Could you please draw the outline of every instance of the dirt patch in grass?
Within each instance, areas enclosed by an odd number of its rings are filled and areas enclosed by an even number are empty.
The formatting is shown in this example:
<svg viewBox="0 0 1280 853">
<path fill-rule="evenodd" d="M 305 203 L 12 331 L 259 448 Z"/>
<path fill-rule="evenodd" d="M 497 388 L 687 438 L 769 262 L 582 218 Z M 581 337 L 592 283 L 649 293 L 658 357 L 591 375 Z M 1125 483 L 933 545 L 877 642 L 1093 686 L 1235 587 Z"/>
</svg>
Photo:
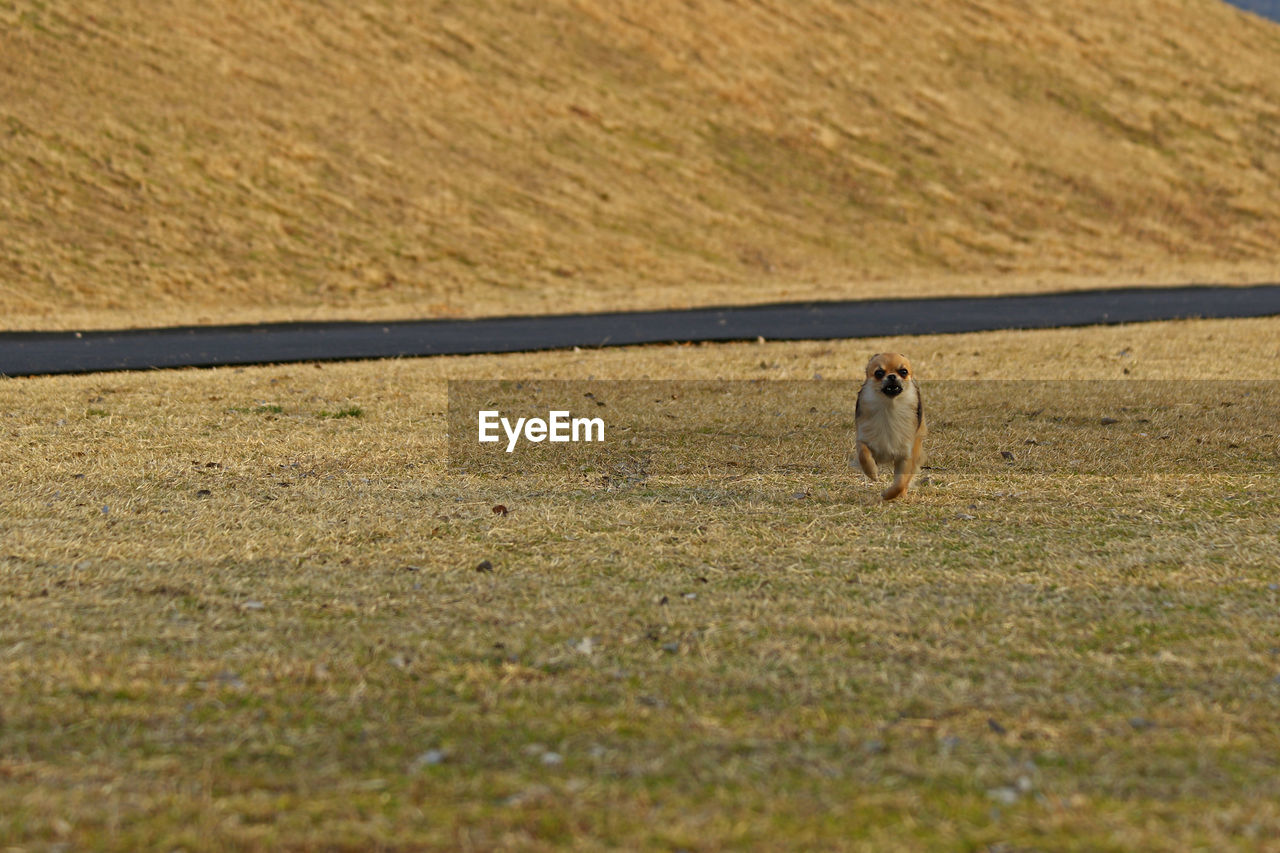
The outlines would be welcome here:
<svg viewBox="0 0 1280 853">
<path fill-rule="evenodd" d="M 80 2 L 73 14 L 42 2 L 0 3 L 0 304 L 7 328 L 55 328 L 344 317 L 365 319 L 680 306 L 789 299 L 1026 291 L 1116 283 L 1275 280 L 1280 190 L 1280 30 L 1213 0 L 1159 0 L 1138 5 L 1078 0 L 1043 8 L 1002 0 L 873 4 L 778 0 L 753 4 L 656 2 L 523 4 L 502 0 L 429 7 L 289 5 L 252 0 L 234 8 L 197 3 Z"/>
<path fill-rule="evenodd" d="M 1273 756 L 1280 745 L 1275 629 L 1277 524 L 1276 359 L 1257 359 L 1222 383 L 1222 343 L 1259 354 L 1276 345 L 1276 320 L 1212 322 L 870 342 L 740 345 L 5 380 L 0 383 L 0 530 L 0 834 L 16 845 L 88 848 L 548 848 L 569 846 L 822 848 L 988 846 L 1134 849 L 1261 843 L 1280 829 Z M 904 348 L 935 387 L 930 470 L 906 501 L 884 506 L 854 472 L 770 454 L 748 434 L 737 467 L 702 467 L 683 476 L 635 469 L 573 482 L 535 465 L 461 474 L 446 469 L 446 378 L 799 378 L 856 376 L 868 352 Z M 1216 382 L 1069 382 L 1070 393 L 1009 396 L 1010 382 L 960 382 L 979 364 L 989 377 L 1181 378 Z M 805 440 L 828 456 L 843 439 L 835 421 Z M 1128 406 L 1113 425 L 1097 416 Z M 322 416 L 359 407 L 361 417 Z"/>
</svg>

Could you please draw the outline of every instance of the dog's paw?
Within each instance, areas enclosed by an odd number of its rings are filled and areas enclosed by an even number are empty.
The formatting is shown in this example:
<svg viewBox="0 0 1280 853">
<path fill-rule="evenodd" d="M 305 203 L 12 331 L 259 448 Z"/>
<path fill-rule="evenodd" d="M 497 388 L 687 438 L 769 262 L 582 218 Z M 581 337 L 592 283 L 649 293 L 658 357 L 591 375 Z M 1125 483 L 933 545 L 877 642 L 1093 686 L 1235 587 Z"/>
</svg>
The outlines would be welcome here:
<svg viewBox="0 0 1280 853">
<path fill-rule="evenodd" d="M 909 484 L 895 481 L 882 492 L 881 496 L 884 501 L 889 501 L 894 500 L 906 494 Z"/>
</svg>

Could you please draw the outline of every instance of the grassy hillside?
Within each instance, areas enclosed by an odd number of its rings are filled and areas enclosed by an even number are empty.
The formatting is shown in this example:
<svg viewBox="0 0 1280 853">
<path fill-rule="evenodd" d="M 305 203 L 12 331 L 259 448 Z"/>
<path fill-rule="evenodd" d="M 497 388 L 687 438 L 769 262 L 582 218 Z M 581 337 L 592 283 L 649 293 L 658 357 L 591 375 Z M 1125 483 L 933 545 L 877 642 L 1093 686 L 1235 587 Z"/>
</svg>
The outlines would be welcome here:
<svg viewBox="0 0 1280 853">
<path fill-rule="evenodd" d="M 1260 279 L 1280 274 L 1280 29 L 1214 0 L 1072 1 L 1049 5 L 1007 0 L 681 2 L 677 0 L 470 0 L 466 3 L 192 2 L 0 0 L 0 308 L 15 327 L 317 316 L 390 316 L 582 309 L 827 296 L 1024 289 L 1102 280 Z"/>
</svg>

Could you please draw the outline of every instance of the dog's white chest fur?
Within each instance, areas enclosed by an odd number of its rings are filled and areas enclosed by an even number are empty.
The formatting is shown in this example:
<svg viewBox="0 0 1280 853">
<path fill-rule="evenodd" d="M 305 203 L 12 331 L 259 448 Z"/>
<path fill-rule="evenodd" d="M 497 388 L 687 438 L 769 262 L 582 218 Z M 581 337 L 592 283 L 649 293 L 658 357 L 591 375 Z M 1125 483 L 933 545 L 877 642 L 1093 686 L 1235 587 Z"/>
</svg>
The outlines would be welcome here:
<svg viewBox="0 0 1280 853">
<path fill-rule="evenodd" d="M 907 382 L 901 394 L 891 398 L 886 396 L 871 382 L 864 383 L 859 393 L 859 417 L 857 421 L 857 440 L 867 445 L 878 464 L 885 465 L 911 457 L 918 423 L 919 393 L 915 381 Z"/>
</svg>

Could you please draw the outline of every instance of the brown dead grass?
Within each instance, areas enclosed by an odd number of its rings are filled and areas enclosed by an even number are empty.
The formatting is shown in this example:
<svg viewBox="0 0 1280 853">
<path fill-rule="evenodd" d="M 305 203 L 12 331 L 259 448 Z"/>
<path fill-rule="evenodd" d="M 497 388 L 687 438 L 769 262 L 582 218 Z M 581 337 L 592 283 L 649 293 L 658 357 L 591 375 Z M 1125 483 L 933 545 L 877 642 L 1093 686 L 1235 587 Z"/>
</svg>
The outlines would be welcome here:
<svg viewBox="0 0 1280 853">
<path fill-rule="evenodd" d="M 1276 402 L 1278 319 L 851 342 L 698 346 L 0 380 L 0 837 L 15 847 L 88 849 L 937 849 L 942 848 L 1169 849 L 1263 846 L 1280 832 L 1275 634 Z M 1010 399 L 1007 383 L 943 382 L 932 403 L 931 467 L 907 501 L 887 507 L 853 473 L 775 457 L 754 437 L 736 460 L 756 464 L 656 475 L 578 476 L 518 466 L 488 477 L 445 472 L 446 378 L 856 378 L 869 351 L 904 349 L 927 380 L 998 378 L 1160 379 L 1164 382 L 1079 382 L 1045 399 Z M 838 444 L 847 430 L 832 420 L 799 441 Z M 721 413 L 703 409 L 675 422 L 695 437 Z M 1120 424 L 1101 425 L 1099 406 L 1123 409 Z"/>
<path fill-rule="evenodd" d="M 570 0 L 526 5 L 500 0 L 409 7 L 378 5 L 79 1 L 73 9 L 27 0 L 0 2 L 0 305 L 7 328 L 112 326 L 264 319 L 432 316 L 670 306 L 786 299 L 1030 290 L 1122 282 L 1251 281 L 1275 278 L 1280 196 L 1280 29 L 1211 0 L 1073 1 L 1048 7 L 1003 0 L 882 4 L 779 0 L 749 4 Z"/>
</svg>

